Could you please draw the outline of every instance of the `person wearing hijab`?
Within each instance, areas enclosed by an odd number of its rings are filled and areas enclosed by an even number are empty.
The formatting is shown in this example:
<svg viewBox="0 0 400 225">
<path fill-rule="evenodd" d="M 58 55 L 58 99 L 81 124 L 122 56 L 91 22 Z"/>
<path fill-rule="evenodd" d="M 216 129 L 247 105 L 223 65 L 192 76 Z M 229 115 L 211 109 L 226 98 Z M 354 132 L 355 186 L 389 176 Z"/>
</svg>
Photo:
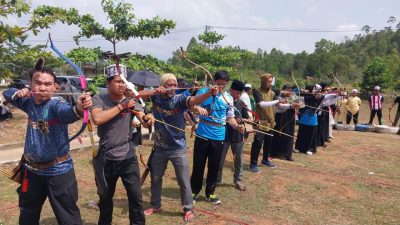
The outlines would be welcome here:
<svg viewBox="0 0 400 225">
<path fill-rule="evenodd" d="M 308 155 L 312 155 L 316 153 L 318 140 L 317 137 L 318 122 L 317 115 L 317 110 L 314 108 L 318 108 L 321 103 L 323 98 L 321 94 L 318 94 L 316 90 L 317 90 L 318 86 L 314 85 L 308 85 L 305 87 L 306 93 L 301 93 L 304 95 L 304 99 L 306 107 L 301 110 L 301 114 L 299 122 L 299 128 L 295 145 L 295 152 L 299 152 L 304 153 Z"/>
<path fill-rule="evenodd" d="M 269 160 L 269 158 L 272 146 L 272 140 L 273 134 L 272 130 L 275 125 L 275 107 L 271 107 L 278 104 L 279 100 L 276 99 L 276 95 L 274 91 L 272 91 L 272 86 L 273 78 L 272 74 L 268 73 L 264 74 L 260 77 L 261 87 L 257 90 L 253 90 L 253 95 L 255 99 L 256 105 L 256 112 L 260 117 L 258 122 L 261 126 L 258 128 L 262 131 L 271 134 L 269 135 L 258 133 L 255 134 L 251 149 L 251 159 L 249 169 L 251 172 L 258 173 L 260 172 L 257 166 L 258 157 L 262 147 L 263 149 L 263 155 L 261 165 L 273 168 L 277 167 Z"/>
<path fill-rule="evenodd" d="M 285 84 L 282 88 L 282 91 L 277 99 L 281 99 L 285 101 L 285 103 L 279 103 L 276 107 L 276 111 L 275 118 L 276 124 L 274 129 L 289 135 L 294 136 L 295 126 L 295 108 L 299 105 L 295 103 L 290 103 L 291 95 L 293 94 L 291 86 L 289 84 Z M 290 137 L 277 132 L 274 132 L 272 152 L 271 155 L 273 157 L 283 158 L 290 161 L 293 161 L 292 154 L 293 150 L 293 146 L 294 140 Z"/>
</svg>

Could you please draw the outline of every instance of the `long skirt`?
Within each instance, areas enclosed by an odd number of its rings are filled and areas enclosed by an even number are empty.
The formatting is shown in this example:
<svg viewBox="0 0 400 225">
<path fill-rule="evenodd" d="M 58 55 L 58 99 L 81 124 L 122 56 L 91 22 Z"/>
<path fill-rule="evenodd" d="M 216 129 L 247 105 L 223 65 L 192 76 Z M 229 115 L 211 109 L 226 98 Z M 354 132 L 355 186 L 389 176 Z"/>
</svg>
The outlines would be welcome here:
<svg viewBox="0 0 400 225">
<path fill-rule="evenodd" d="M 318 142 L 316 143 L 320 146 L 321 146 L 325 145 L 325 141 L 328 139 L 329 133 L 329 114 L 326 112 L 322 112 L 321 115 L 318 115 L 318 127 L 317 136 Z"/>
<path fill-rule="evenodd" d="M 283 157 L 287 159 L 292 159 L 293 146 L 294 142 L 293 138 L 277 132 L 274 132 L 273 145 L 271 155 L 273 157 Z M 275 118 L 276 124 L 274 129 L 289 135 L 293 136 L 295 129 L 295 110 L 289 109 L 282 113 L 276 113 Z"/>
<path fill-rule="evenodd" d="M 310 151 L 316 154 L 317 148 L 317 132 L 318 126 L 312 126 L 301 124 L 299 124 L 299 127 L 295 148 L 296 149 L 303 153 L 307 153 L 305 152 Z"/>
</svg>

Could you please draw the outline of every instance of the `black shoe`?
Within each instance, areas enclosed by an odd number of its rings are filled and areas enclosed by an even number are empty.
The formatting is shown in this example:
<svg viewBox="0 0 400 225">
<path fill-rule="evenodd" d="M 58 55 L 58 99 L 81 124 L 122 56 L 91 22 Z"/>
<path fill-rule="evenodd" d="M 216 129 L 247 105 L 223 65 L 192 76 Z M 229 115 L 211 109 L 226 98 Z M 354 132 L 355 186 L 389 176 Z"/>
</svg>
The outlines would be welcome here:
<svg viewBox="0 0 400 225">
<path fill-rule="evenodd" d="M 192 193 L 193 203 L 193 204 L 196 203 L 197 200 L 199 195 L 197 194 Z"/>
<path fill-rule="evenodd" d="M 221 202 L 215 194 L 211 194 L 211 195 L 206 196 L 207 201 L 208 201 L 213 204 L 216 205 L 222 204 L 221 203 Z"/>
<path fill-rule="evenodd" d="M 270 160 L 262 160 L 261 163 L 261 165 L 266 166 L 272 168 L 276 168 L 276 164 L 275 166 Z"/>
</svg>

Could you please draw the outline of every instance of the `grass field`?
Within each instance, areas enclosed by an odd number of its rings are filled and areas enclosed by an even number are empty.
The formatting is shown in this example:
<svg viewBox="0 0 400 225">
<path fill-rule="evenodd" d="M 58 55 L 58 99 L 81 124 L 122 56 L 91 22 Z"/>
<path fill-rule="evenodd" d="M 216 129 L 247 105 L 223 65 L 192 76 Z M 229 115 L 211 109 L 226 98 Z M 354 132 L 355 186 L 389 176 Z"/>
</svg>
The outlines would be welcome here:
<svg viewBox="0 0 400 225">
<path fill-rule="evenodd" d="M 234 189 L 232 181 L 232 157 L 229 153 L 224 169 L 223 183 L 218 187 L 216 192 L 222 200 L 222 204 L 218 206 L 213 206 L 204 201 L 204 191 L 199 202 L 195 204 L 195 220 L 190 224 L 332 224 L 400 224 L 400 145 L 400 135 L 387 135 L 375 133 L 367 133 L 343 131 L 334 131 L 335 139 L 325 148 L 319 148 L 317 154 L 312 156 L 301 154 L 294 154 L 294 162 L 274 160 L 278 167 L 274 169 L 262 167 L 260 174 L 252 174 L 247 169 L 250 156 L 250 145 L 245 145 L 244 164 L 244 182 L 248 188 L 244 193 Z M 90 162 L 91 153 L 87 150 L 72 152 L 75 164 L 79 188 L 79 200 L 78 204 L 85 224 L 97 224 L 99 211 L 93 203 L 98 199 L 94 182 L 94 177 Z M 169 164 L 164 181 L 163 198 L 163 209 L 162 213 L 147 218 L 147 223 L 160 225 L 183 224 L 178 186 L 174 174 L 173 167 Z M 19 211 L 16 191 L 17 185 L 3 176 L 0 180 L 0 224 L 17 224 Z M 128 215 L 126 194 L 120 182 L 114 200 L 114 224 L 128 224 Z M 47 201 L 42 211 L 41 224 L 57 224 L 54 215 Z M 143 197 L 146 209 L 149 205 L 150 191 L 149 179 L 143 187 Z M 147 156 L 152 145 L 149 141 L 145 141 L 145 145 L 141 148 L 141 152 Z M 364 123 L 368 115 L 364 112 L 359 119 Z M 189 146 L 193 147 L 193 139 L 189 139 Z M 192 156 L 192 148 L 188 154 L 191 162 Z M 364 104 L 362 110 L 367 110 Z"/>
</svg>

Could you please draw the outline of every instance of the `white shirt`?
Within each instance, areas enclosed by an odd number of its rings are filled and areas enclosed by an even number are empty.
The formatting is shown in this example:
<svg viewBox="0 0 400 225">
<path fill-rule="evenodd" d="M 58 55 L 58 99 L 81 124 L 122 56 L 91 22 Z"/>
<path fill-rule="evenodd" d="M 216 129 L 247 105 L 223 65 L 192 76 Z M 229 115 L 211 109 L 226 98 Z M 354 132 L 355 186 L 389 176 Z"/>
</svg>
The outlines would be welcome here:
<svg viewBox="0 0 400 225">
<path fill-rule="evenodd" d="M 240 97 L 240 101 L 241 99 L 244 103 L 246 107 L 246 108 L 251 110 L 251 104 L 249 95 L 245 92 L 243 92 Z"/>
</svg>

